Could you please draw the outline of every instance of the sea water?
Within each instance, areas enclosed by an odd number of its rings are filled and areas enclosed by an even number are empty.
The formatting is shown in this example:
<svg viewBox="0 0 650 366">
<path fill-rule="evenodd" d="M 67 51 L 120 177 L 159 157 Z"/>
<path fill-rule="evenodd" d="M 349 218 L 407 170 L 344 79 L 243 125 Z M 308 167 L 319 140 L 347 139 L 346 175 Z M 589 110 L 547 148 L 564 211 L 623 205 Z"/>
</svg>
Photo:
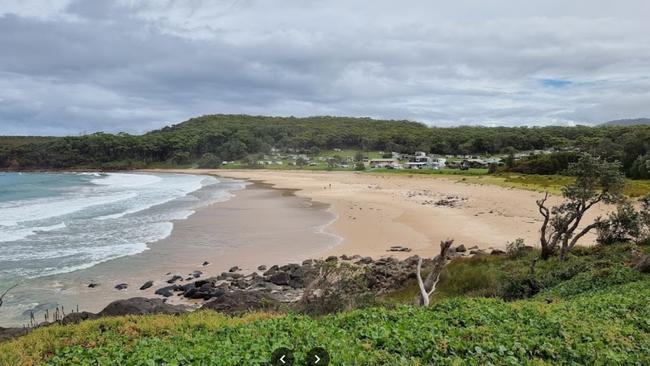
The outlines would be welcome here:
<svg viewBox="0 0 650 366">
<path fill-rule="evenodd" d="M 0 173 L 0 294 L 6 287 L 16 283 L 26 284 L 39 282 L 40 278 L 46 277 L 50 280 L 60 275 L 90 268 L 100 263 L 138 254 L 149 249 L 150 245 L 170 235 L 175 221 L 187 218 L 199 207 L 227 199 L 232 196 L 231 191 L 245 187 L 242 181 L 222 180 L 211 176 L 183 174 L 121 173 Z M 20 293 L 21 299 L 13 298 L 2 307 L 4 313 L 12 303 L 30 303 L 29 292 L 23 289 Z"/>
</svg>

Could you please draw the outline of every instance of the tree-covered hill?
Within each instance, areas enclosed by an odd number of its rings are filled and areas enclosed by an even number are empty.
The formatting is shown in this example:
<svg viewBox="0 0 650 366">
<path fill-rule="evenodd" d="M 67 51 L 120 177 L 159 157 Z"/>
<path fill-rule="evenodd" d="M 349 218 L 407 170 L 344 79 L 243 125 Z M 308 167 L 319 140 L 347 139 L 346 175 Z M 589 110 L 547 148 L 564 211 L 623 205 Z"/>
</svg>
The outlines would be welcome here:
<svg viewBox="0 0 650 366">
<path fill-rule="evenodd" d="M 601 126 L 624 126 L 645 125 L 649 125 L 650 123 L 650 118 L 637 118 L 633 119 L 622 119 L 609 121 L 601 124 Z"/>
<path fill-rule="evenodd" d="M 96 133 L 91 135 L 55 138 L 0 138 L 0 169 L 50 169 L 83 168 L 121 169 L 147 167 L 153 164 L 186 165 L 197 161 L 208 152 L 221 160 L 237 160 L 251 154 L 264 153 L 273 149 L 309 152 L 320 149 L 349 149 L 406 152 L 422 151 L 441 154 L 486 154 L 555 148 L 562 149 L 580 149 L 622 162 L 625 169 L 629 169 L 637 158 L 648 153 L 650 149 L 650 126 L 642 126 L 595 128 L 582 126 L 572 127 L 471 127 L 439 128 L 408 121 L 377 120 L 365 118 L 329 117 L 273 117 L 238 115 L 207 115 L 141 135 Z"/>
</svg>

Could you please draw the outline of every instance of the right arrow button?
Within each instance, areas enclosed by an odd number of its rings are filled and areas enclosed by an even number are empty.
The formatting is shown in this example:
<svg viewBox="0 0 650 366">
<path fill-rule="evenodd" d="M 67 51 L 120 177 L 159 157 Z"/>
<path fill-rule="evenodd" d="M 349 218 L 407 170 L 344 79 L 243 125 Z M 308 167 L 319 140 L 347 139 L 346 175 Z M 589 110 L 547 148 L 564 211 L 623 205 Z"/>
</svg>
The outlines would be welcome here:
<svg viewBox="0 0 650 366">
<path fill-rule="evenodd" d="M 316 347 L 309 351 L 307 358 L 307 365 L 312 366 L 326 366 L 330 363 L 330 358 L 328 352 L 324 348 L 320 347 Z"/>
</svg>

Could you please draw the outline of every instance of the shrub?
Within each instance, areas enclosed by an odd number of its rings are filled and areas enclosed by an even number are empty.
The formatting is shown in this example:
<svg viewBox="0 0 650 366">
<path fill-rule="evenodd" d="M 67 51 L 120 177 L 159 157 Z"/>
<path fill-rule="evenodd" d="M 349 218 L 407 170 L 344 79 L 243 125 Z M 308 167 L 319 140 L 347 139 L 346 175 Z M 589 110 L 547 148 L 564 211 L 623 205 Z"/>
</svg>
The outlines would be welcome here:
<svg viewBox="0 0 650 366">
<path fill-rule="evenodd" d="M 221 165 L 221 160 L 211 153 L 205 153 L 198 162 L 198 166 L 199 168 L 208 169 L 212 169 L 219 168 Z"/>
</svg>

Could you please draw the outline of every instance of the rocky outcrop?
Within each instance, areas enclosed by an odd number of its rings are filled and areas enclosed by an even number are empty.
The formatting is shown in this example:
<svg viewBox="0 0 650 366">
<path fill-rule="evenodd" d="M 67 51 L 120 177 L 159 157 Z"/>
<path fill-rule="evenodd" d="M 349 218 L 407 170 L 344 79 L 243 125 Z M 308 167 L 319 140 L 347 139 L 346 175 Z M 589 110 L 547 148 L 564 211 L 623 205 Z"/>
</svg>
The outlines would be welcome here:
<svg viewBox="0 0 650 366">
<path fill-rule="evenodd" d="M 99 315 L 89 312 L 72 312 L 74 313 L 67 314 L 61 321 L 62 324 L 75 324 L 85 320 L 90 320 L 95 319 L 99 317 Z"/>
<path fill-rule="evenodd" d="M 122 300 L 118 300 L 111 303 L 96 315 L 100 317 L 109 316 L 138 315 L 153 314 L 179 314 L 184 312 L 188 309 L 184 306 L 178 305 L 171 305 L 167 304 L 161 299 L 154 299 L 138 297 Z"/>
<path fill-rule="evenodd" d="M 27 334 L 29 330 L 24 328 L 4 328 L 0 327 L 0 342 L 7 340 Z"/>
<path fill-rule="evenodd" d="M 200 309 L 209 309 L 229 314 L 238 314 L 250 311 L 266 310 L 264 311 L 277 310 L 280 306 L 281 302 L 274 298 L 270 293 L 259 290 L 251 291 L 239 290 L 235 290 L 230 292 L 226 292 L 212 300 L 205 303 Z"/>
</svg>

